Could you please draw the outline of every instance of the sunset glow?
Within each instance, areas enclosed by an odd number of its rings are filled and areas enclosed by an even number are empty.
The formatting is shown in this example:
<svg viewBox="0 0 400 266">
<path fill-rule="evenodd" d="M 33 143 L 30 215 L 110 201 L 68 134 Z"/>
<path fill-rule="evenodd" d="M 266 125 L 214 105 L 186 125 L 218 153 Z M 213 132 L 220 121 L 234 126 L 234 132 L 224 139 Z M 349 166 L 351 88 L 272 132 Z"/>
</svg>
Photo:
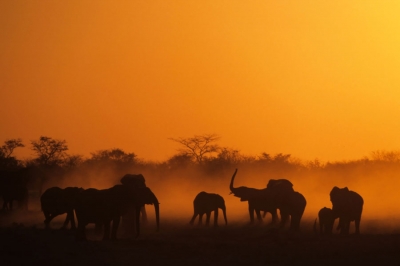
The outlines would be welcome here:
<svg viewBox="0 0 400 266">
<path fill-rule="evenodd" d="M 309 0 L 4 0 L 0 2 L 0 203 L 0 265 L 115 265 L 393 265 L 400 260 L 400 1 L 358 0 L 315 1 Z"/>
<path fill-rule="evenodd" d="M 331 161 L 363 158 L 375 150 L 400 150 L 399 76 L 397 72 L 400 68 L 400 22 L 398 18 L 400 4 L 394 1 L 253 1 L 249 3 L 241 1 L 72 1 L 1 1 L 0 6 L 0 140 L 21 137 L 26 144 L 42 135 L 67 140 L 70 153 L 86 156 L 97 150 L 117 147 L 136 154 L 145 160 L 165 160 L 176 152 L 177 144 L 167 139 L 173 137 L 188 137 L 196 134 L 213 133 L 221 136 L 221 145 L 237 149 L 248 155 L 286 153 L 301 159 Z M 32 156 L 29 146 L 15 151 L 20 158 Z"/>
</svg>

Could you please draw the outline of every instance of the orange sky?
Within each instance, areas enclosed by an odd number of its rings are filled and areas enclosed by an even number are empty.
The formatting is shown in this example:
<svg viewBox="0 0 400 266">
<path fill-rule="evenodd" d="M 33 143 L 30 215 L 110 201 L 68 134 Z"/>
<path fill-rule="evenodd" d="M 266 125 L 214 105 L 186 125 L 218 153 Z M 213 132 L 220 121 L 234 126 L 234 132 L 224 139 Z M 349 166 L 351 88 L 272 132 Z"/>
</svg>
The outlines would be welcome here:
<svg viewBox="0 0 400 266">
<path fill-rule="evenodd" d="M 58 139 L 65 139 L 70 148 L 69 153 L 86 155 L 99 149 L 120 148 L 149 160 L 164 160 L 175 153 L 179 146 L 167 138 L 185 137 L 212 132 L 221 136 L 220 145 L 240 150 L 245 155 L 289 153 L 296 158 L 330 160 L 359 159 L 375 150 L 400 150 L 400 50 L 400 3 L 396 1 L 249 1 L 145 1 L 57 0 L 23 1 L 0 1 L 0 143 L 9 138 L 22 138 L 27 147 L 18 150 L 18 156 L 30 156 L 29 142 L 43 135 Z"/>
</svg>

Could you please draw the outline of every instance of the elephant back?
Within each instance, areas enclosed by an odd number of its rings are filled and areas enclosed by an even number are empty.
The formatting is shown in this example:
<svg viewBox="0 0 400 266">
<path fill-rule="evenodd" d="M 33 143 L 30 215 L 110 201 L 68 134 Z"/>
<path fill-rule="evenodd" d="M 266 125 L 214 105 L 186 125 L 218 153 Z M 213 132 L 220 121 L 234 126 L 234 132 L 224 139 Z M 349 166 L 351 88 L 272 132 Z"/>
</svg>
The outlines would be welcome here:
<svg viewBox="0 0 400 266">
<path fill-rule="evenodd" d="M 141 174 L 127 174 L 123 176 L 120 181 L 122 184 L 137 188 L 146 187 L 145 180 L 144 176 Z"/>
<path fill-rule="evenodd" d="M 287 196 L 292 194 L 293 193 L 294 193 L 293 185 L 289 180 L 285 179 L 272 179 L 268 181 L 267 188 L 266 187 L 267 194 L 269 198 L 273 198 L 279 201 L 284 200 Z"/>
</svg>

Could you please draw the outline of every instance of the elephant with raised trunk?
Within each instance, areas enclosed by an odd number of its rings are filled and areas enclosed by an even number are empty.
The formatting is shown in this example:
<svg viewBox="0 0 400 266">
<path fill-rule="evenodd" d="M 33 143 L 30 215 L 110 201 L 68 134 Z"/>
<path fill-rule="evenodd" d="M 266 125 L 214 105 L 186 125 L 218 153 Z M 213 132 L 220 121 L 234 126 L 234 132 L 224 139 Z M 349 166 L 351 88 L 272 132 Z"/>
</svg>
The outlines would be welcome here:
<svg viewBox="0 0 400 266">
<path fill-rule="evenodd" d="M 281 217 L 280 227 L 283 228 L 290 216 L 291 220 L 290 227 L 290 231 L 298 231 L 301 219 L 305 209 L 306 201 L 302 194 L 293 190 L 293 186 L 291 182 L 285 179 L 271 180 L 268 183 L 266 189 L 258 189 L 243 187 L 234 188 L 233 183 L 234 179 L 237 173 L 237 168 L 232 177 L 230 187 L 231 191 L 236 197 L 240 197 L 242 201 L 249 201 L 249 212 L 250 210 L 250 201 L 254 201 L 269 207 L 271 211 L 279 208 Z"/>
<path fill-rule="evenodd" d="M 248 201 L 248 208 L 250 219 L 250 223 L 253 224 L 254 222 L 254 211 L 257 216 L 257 221 L 262 222 L 261 211 L 264 211 L 264 217 L 266 212 L 271 213 L 272 217 L 272 224 L 275 224 L 277 221 L 277 208 L 265 199 L 267 188 L 261 189 L 251 188 L 244 186 L 238 187 L 234 187 L 234 180 L 237 172 L 237 168 L 232 177 L 230 184 L 230 188 L 231 192 L 235 197 L 239 197 L 241 201 Z"/>
<path fill-rule="evenodd" d="M 214 210 L 214 227 L 218 226 L 218 209 L 222 210 L 225 222 L 225 225 L 227 225 L 226 209 L 225 202 L 222 196 L 213 193 L 209 193 L 202 191 L 195 198 L 193 202 L 194 210 L 194 214 L 190 222 L 192 226 L 197 216 L 199 216 L 199 224 L 202 224 L 202 218 L 205 213 L 206 215 L 206 226 L 210 225 L 209 224 L 211 214 Z"/>
<path fill-rule="evenodd" d="M 44 214 L 45 218 L 44 224 L 46 228 L 50 228 L 50 221 L 60 214 L 68 213 L 61 229 L 65 229 L 70 222 L 71 226 L 71 229 L 76 229 L 75 222 L 74 214 L 74 210 L 77 205 L 79 194 L 85 189 L 76 187 L 68 187 L 63 189 L 58 187 L 53 187 L 46 190 L 42 195 L 40 199 L 41 203 L 41 208 Z"/>
<path fill-rule="evenodd" d="M 364 201 L 362 197 L 357 193 L 348 189 L 347 187 L 343 188 L 339 188 L 335 186 L 330 193 L 330 199 L 332 203 L 332 210 L 334 219 L 339 218 L 339 224 L 336 230 L 340 229 L 340 233 L 345 235 L 349 234 L 350 221 L 355 221 L 355 234 L 359 234 L 361 230 L 359 230 Z"/>
<path fill-rule="evenodd" d="M 86 240 L 85 229 L 86 225 L 90 223 L 101 224 L 104 226 L 104 233 L 103 240 L 109 240 L 111 231 L 111 239 L 116 239 L 121 216 L 126 213 L 129 209 L 133 208 L 136 213 L 136 236 L 138 236 L 140 232 L 140 221 L 139 216 L 140 208 L 145 204 L 154 204 L 156 214 L 157 232 L 159 228 L 159 202 L 149 188 L 145 188 L 139 192 L 132 190 L 129 186 L 123 185 L 116 185 L 108 189 L 104 189 L 100 190 L 92 188 L 84 190 L 79 197 L 78 204 L 75 210 L 78 221 L 78 227 L 76 236 L 77 240 Z M 112 221 L 112 228 L 110 231 L 111 223 Z"/>
</svg>

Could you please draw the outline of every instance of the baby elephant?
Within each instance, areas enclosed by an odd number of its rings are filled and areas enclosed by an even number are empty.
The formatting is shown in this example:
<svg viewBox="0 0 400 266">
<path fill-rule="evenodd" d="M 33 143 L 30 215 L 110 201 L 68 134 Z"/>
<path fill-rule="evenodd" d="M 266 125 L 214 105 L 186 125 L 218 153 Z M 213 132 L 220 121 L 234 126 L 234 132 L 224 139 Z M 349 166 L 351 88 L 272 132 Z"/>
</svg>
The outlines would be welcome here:
<svg viewBox="0 0 400 266">
<path fill-rule="evenodd" d="M 225 202 L 222 196 L 213 193 L 209 193 L 202 191 L 195 198 L 193 202 L 194 210 L 194 214 L 190 222 L 191 226 L 198 215 L 199 215 L 199 224 L 202 224 L 202 218 L 205 213 L 207 217 L 206 226 L 210 225 L 209 224 L 211 212 L 214 211 L 214 226 L 218 226 L 218 208 L 222 209 L 226 226 L 227 224 L 226 209 Z"/>
<path fill-rule="evenodd" d="M 332 209 L 325 207 L 321 209 L 318 214 L 320 229 L 320 234 L 323 235 L 328 235 L 332 234 L 333 227 L 334 223 L 334 217 Z"/>
</svg>

